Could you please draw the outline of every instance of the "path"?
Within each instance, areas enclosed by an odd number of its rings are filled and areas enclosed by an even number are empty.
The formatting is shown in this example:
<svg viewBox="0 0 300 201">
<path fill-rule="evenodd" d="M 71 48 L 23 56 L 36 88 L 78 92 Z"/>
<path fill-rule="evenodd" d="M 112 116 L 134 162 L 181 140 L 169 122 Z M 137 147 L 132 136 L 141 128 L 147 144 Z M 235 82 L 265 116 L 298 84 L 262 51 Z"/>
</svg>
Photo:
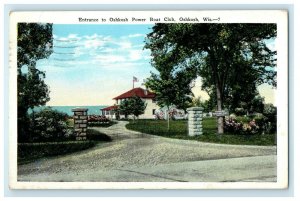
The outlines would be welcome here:
<svg viewBox="0 0 300 201">
<path fill-rule="evenodd" d="M 276 181 L 276 147 L 266 146 L 253 146 L 225 145 L 199 142 L 195 141 L 173 139 L 150 135 L 128 130 L 124 126 L 129 122 L 121 121 L 116 124 L 107 128 L 94 128 L 111 136 L 114 141 L 107 143 L 102 143 L 91 149 L 80 152 L 53 158 L 45 158 L 29 164 L 20 165 L 18 168 L 18 179 L 21 181 Z"/>
</svg>

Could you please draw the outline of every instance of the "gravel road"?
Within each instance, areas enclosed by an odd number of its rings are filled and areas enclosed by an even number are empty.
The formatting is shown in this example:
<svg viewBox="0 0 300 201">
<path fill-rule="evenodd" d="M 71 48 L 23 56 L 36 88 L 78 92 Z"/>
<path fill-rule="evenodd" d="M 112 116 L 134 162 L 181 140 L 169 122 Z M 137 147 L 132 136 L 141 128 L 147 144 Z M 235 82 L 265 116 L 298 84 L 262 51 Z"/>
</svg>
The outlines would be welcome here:
<svg viewBox="0 0 300 201">
<path fill-rule="evenodd" d="M 226 165 L 226 160 L 230 159 L 245 158 L 252 159 L 256 162 L 260 160 L 265 161 L 267 160 L 261 157 L 268 157 L 271 163 L 261 165 L 263 167 L 270 168 L 272 180 L 274 180 L 274 173 L 276 177 L 276 146 L 254 146 L 226 145 L 184 140 L 173 139 L 150 135 L 128 130 L 124 126 L 129 122 L 121 121 L 116 124 L 107 128 L 93 128 L 113 137 L 113 142 L 101 143 L 95 147 L 87 150 L 58 157 L 44 158 L 31 163 L 18 166 L 18 180 L 21 181 L 136 181 L 134 176 L 129 177 L 125 175 L 124 170 L 128 172 L 135 170 L 144 170 L 152 173 L 150 175 L 155 175 L 154 169 L 163 169 L 163 167 L 169 167 L 175 170 L 174 164 L 193 164 L 199 162 L 222 161 L 218 159 L 225 159 L 221 166 Z M 143 176 L 142 181 L 166 181 L 166 179 L 152 176 Z M 123 172 L 121 177 L 117 172 Z M 248 164 L 253 164 L 250 159 Z M 245 164 L 242 168 L 247 168 Z"/>
</svg>

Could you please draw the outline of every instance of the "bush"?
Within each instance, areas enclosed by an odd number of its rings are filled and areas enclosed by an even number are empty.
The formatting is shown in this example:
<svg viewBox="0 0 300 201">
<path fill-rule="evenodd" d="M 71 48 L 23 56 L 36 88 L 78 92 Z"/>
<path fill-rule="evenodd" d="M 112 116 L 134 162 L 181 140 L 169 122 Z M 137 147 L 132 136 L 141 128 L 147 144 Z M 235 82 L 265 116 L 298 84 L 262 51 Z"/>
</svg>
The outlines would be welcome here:
<svg viewBox="0 0 300 201">
<path fill-rule="evenodd" d="M 224 122 L 224 130 L 229 133 L 238 134 L 256 134 L 260 131 L 255 119 L 252 119 L 252 120 L 248 122 L 243 122 L 242 120 L 238 120 L 230 117 L 228 118 L 226 118 Z"/>
<path fill-rule="evenodd" d="M 92 115 L 88 116 L 88 126 L 94 127 L 93 126 L 107 127 L 112 125 L 113 124 L 112 121 L 110 121 L 107 117 L 98 115 Z"/>
<path fill-rule="evenodd" d="M 263 114 L 265 117 L 265 125 L 268 129 L 269 134 L 271 132 L 276 132 L 277 128 L 277 108 L 271 104 L 266 104 L 264 108 L 264 110 Z"/>
<path fill-rule="evenodd" d="M 32 142 L 41 142 L 62 141 L 67 140 L 72 137 L 73 133 L 72 130 L 68 129 L 68 125 L 67 123 L 68 119 L 68 115 L 64 113 L 53 110 L 48 108 L 36 113 L 32 113 L 30 116 L 30 132 L 29 141 Z"/>
<path fill-rule="evenodd" d="M 247 117 L 237 117 L 231 116 L 226 118 L 224 122 L 224 128 L 225 132 L 236 134 L 272 134 L 276 133 L 277 124 L 276 123 L 277 120 L 276 115 L 276 108 L 271 108 L 273 109 L 269 109 L 269 113 L 266 113 L 267 116 L 261 114 L 257 115 L 253 118 Z"/>
<path fill-rule="evenodd" d="M 18 164 L 26 163 L 38 158 L 49 156 L 54 156 L 61 155 L 87 149 L 96 145 L 96 141 L 72 141 L 68 142 L 58 142 L 36 143 L 19 143 L 18 146 Z"/>
<path fill-rule="evenodd" d="M 243 124 L 243 133 L 246 134 L 257 134 L 259 131 L 259 127 L 256 122 L 254 118 L 253 120 L 252 120 L 248 123 Z"/>
<path fill-rule="evenodd" d="M 235 114 L 239 116 L 245 115 L 246 113 L 246 111 L 242 108 L 236 108 L 235 110 Z"/>
<path fill-rule="evenodd" d="M 240 132 L 241 132 L 243 128 L 243 124 L 239 122 L 237 122 L 237 120 L 233 118 L 227 118 L 229 119 L 225 119 L 224 126 L 224 130 L 227 132 L 235 134 L 240 134 Z"/>
</svg>

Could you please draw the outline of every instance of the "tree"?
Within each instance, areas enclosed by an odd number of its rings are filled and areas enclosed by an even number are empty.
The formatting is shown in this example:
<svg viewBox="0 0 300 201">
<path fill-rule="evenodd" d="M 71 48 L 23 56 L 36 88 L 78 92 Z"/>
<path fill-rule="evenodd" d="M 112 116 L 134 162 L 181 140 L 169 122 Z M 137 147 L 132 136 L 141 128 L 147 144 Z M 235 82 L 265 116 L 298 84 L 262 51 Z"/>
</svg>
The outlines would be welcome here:
<svg viewBox="0 0 300 201">
<path fill-rule="evenodd" d="M 19 140 L 26 140 L 26 134 L 28 134 L 28 125 L 29 127 L 28 115 L 27 113 L 29 108 L 33 109 L 36 106 L 46 105 L 45 104 L 49 99 L 49 90 L 48 86 L 44 83 L 45 73 L 41 71 L 36 68 L 36 61 L 44 58 L 48 58 L 52 52 L 52 46 L 53 42 L 52 33 L 52 24 L 28 23 L 19 23 L 18 26 L 17 49 L 17 71 L 18 81 L 17 85 L 18 95 L 18 134 Z"/>
<path fill-rule="evenodd" d="M 255 96 L 253 100 L 249 103 L 251 104 L 248 104 L 248 106 L 247 110 L 251 113 L 255 113 L 255 112 L 259 113 L 263 113 L 264 109 L 264 102 L 265 102 L 264 98 L 259 95 Z"/>
<path fill-rule="evenodd" d="M 212 101 L 214 99 L 210 99 L 208 100 L 202 101 L 200 96 L 195 98 L 194 98 L 192 102 L 192 106 L 195 107 L 201 107 L 203 108 L 203 112 L 206 112 L 207 113 L 212 111 L 215 105 Z"/>
<path fill-rule="evenodd" d="M 146 108 L 147 104 L 139 97 L 137 96 L 135 96 L 129 99 L 132 110 L 132 113 L 137 119 L 139 115 L 144 114 L 144 112 Z"/>
<path fill-rule="evenodd" d="M 197 64 L 198 73 L 202 78 L 203 84 L 202 88 L 209 92 L 209 95 L 214 96 L 216 100 L 217 110 L 221 111 L 224 107 L 224 102 L 229 101 L 239 96 L 244 87 L 253 92 L 257 85 L 264 83 L 269 83 L 276 87 L 276 72 L 274 68 L 276 65 L 276 51 L 271 51 L 266 44 L 266 40 L 276 37 L 276 25 L 274 24 L 210 24 L 206 23 L 202 24 L 176 24 L 157 24 L 153 27 L 153 31 L 147 35 L 147 39 L 145 48 L 150 49 L 153 57 L 152 64 L 156 69 L 158 65 L 163 69 L 163 64 L 170 63 L 175 70 L 182 69 L 183 65 L 192 60 L 193 67 Z M 223 133 L 223 117 L 218 117 L 218 133 Z"/>
<path fill-rule="evenodd" d="M 152 73 L 150 77 L 146 79 L 145 86 L 153 91 L 156 95 L 155 99 L 156 99 L 158 106 L 162 107 L 166 106 L 168 111 L 167 119 L 168 125 L 168 131 L 170 128 L 170 122 L 169 111 L 171 106 L 174 105 L 179 109 L 185 110 L 192 103 L 193 94 L 191 90 L 192 86 L 191 81 L 197 77 L 196 68 L 188 67 L 183 69 L 186 71 L 177 71 L 177 72 L 172 69 L 172 71 L 168 71 L 170 69 L 161 67 L 161 64 L 154 67 L 159 71 L 159 75 Z M 167 64 L 163 65 L 167 67 Z"/>
<path fill-rule="evenodd" d="M 131 105 L 129 99 L 125 99 L 123 100 L 122 100 L 119 106 L 118 111 L 125 116 L 125 119 L 129 118 L 128 117 L 128 115 L 130 115 L 132 111 Z"/>
<path fill-rule="evenodd" d="M 147 105 L 146 104 L 141 98 L 137 96 L 133 96 L 133 97 L 126 99 L 122 101 L 121 102 L 119 107 L 119 111 L 126 116 L 124 117 L 127 118 L 129 114 L 130 116 L 131 114 L 138 118 L 139 115 L 143 114 L 145 110 Z"/>
</svg>

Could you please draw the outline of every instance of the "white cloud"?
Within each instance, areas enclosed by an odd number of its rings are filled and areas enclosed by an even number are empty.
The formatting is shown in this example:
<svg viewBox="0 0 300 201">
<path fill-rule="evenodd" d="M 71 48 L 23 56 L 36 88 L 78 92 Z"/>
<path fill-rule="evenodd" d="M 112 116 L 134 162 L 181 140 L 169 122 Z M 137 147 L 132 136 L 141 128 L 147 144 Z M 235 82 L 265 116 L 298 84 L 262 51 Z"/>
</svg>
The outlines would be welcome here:
<svg viewBox="0 0 300 201">
<path fill-rule="evenodd" d="M 54 66 L 59 65 L 66 68 L 82 68 L 84 65 L 87 69 L 90 65 L 90 67 L 95 68 L 104 68 L 112 70 L 117 70 L 129 68 L 135 68 L 140 67 L 140 63 L 147 64 L 150 57 L 150 51 L 147 50 L 143 51 L 142 48 L 145 45 L 141 43 L 134 43 L 127 39 L 130 38 L 145 36 L 144 34 L 132 34 L 127 36 L 127 38 L 122 37 L 118 38 L 115 38 L 111 36 L 104 36 L 96 34 L 90 35 L 80 36 L 80 37 L 76 34 L 69 34 L 68 37 L 57 37 L 56 42 L 57 45 L 66 45 L 66 42 L 62 42 L 57 40 L 67 40 L 72 41 L 67 45 L 74 46 L 74 48 L 63 49 L 59 49 L 59 51 L 72 52 L 72 55 L 54 55 L 51 62 Z M 67 58 L 70 58 L 70 61 L 63 61 Z M 57 60 L 54 59 L 58 56 Z M 61 59 L 62 61 L 56 61 Z"/>
<path fill-rule="evenodd" d="M 118 42 L 120 43 L 115 43 L 119 45 L 121 49 L 128 49 L 132 47 L 132 44 L 129 42 Z"/>
<path fill-rule="evenodd" d="M 115 49 L 113 48 L 108 47 L 106 48 L 101 49 L 101 53 L 111 53 L 115 51 Z"/>
<path fill-rule="evenodd" d="M 105 43 L 105 41 L 97 39 L 92 39 L 94 40 L 86 40 L 84 43 L 84 47 L 87 48 L 98 48 L 104 45 Z"/>
<path fill-rule="evenodd" d="M 103 37 L 97 34 L 94 34 L 90 36 L 89 35 L 85 35 L 84 38 L 89 39 L 95 39 L 101 37 Z"/>
<path fill-rule="evenodd" d="M 98 61 L 103 64 L 118 63 L 120 62 L 121 65 L 121 62 L 125 62 L 126 60 L 127 59 L 123 56 L 119 55 L 99 55 L 95 57 L 95 60 Z"/>
<path fill-rule="evenodd" d="M 142 57 L 142 51 L 140 50 L 130 50 L 129 53 L 129 59 L 132 61 L 136 61 L 141 59 Z"/>
<path fill-rule="evenodd" d="M 111 62 L 105 63 L 98 63 L 93 66 L 96 68 L 101 69 L 105 69 L 105 71 L 112 71 L 117 72 L 117 74 L 121 75 L 120 72 L 122 71 L 126 73 L 130 72 L 134 72 L 137 69 L 145 66 L 145 64 L 143 63 L 131 62 L 125 61 L 127 62 L 121 62 L 123 63 L 118 62 L 112 63 Z"/>
<path fill-rule="evenodd" d="M 132 34 L 127 36 L 130 38 L 143 37 L 147 36 L 143 34 Z"/>
<path fill-rule="evenodd" d="M 70 39 L 75 39 L 79 40 L 82 38 L 80 37 L 76 34 L 69 34 L 67 38 Z"/>
</svg>

